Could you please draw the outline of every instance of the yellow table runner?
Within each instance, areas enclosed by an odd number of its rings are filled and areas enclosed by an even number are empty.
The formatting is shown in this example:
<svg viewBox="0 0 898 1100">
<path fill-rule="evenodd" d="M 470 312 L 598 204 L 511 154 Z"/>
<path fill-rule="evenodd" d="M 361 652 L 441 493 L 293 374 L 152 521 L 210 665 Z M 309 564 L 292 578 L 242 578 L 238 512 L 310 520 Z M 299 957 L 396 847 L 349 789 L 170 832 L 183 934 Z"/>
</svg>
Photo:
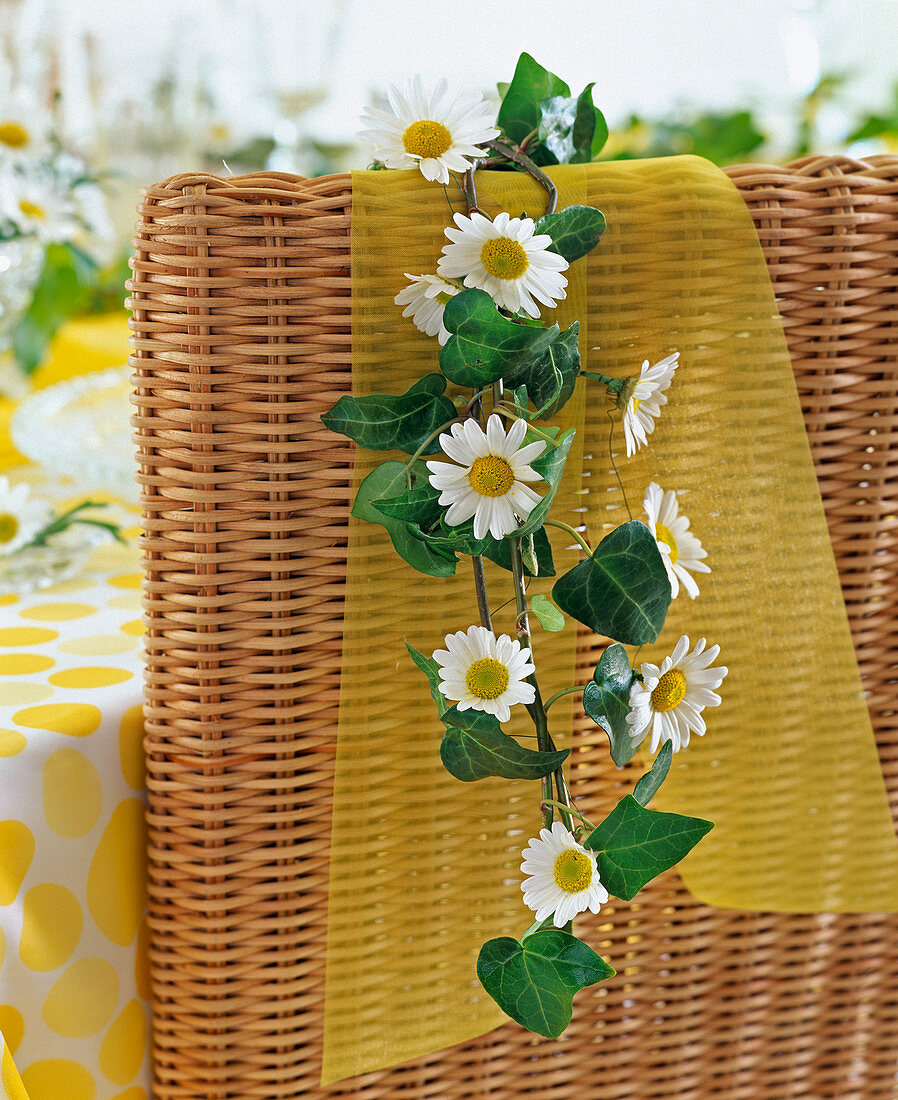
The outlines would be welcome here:
<svg viewBox="0 0 898 1100">
<path fill-rule="evenodd" d="M 581 320 L 583 365 L 619 377 L 677 348 L 682 363 L 649 448 L 628 462 L 618 427 L 614 447 L 635 517 L 649 480 L 683 492 L 682 506 L 706 546 L 713 571 L 696 602 L 676 600 L 658 646 L 644 648 L 640 660 L 669 653 L 681 632 L 719 642 L 731 672 L 723 687 L 724 706 L 708 714 L 709 733 L 678 756 L 657 806 L 711 818 L 718 826 L 680 869 L 689 888 L 703 901 L 725 906 L 789 911 L 898 909 L 898 852 L 779 316 L 752 221 L 736 189 L 720 171 L 695 158 L 551 169 L 560 190 L 559 206 L 585 201 L 604 210 L 610 227 L 599 247 L 570 270 L 569 297 L 550 320 Z M 462 786 L 443 771 L 437 755 L 441 731 L 425 682 L 404 653 L 403 636 L 428 655 L 449 632 L 478 621 L 466 561 L 453 581 L 423 578 L 396 557 L 381 529 L 353 521 L 351 526 L 330 891 L 323 1083 L 389 1065 L 481 1034 L 504 1019 L 476 982 L 474 964 L 480 943 L 497 934 L 519 935 L 529 922 L 519 889 L 520 850 L 538 827 L 532 788 L 497 780 Z M 401 392 L 437 361 L 437 343 L 420 335 L 392 303 L 406 272 L 434 272 L 450 216 L 443 191 L 410 171 L 353 174 L 353 355 L 355 392 Z M 609 466 L 603 388 L 582 382 L 561 419 L 580 429 L 555 515 L 576 524 L 586 515 L 592 544 L 626 518 Z M 492 173 L 478 175 L 481 203 L 489 212 L 542 213 L 543 192 L 526 176 Z M 534 650 L 546 694 L 573 681 L 573 630 L 561 637 L 537 634 Z M 553 707 L 553 730 L 563 744 L 571 711 Z M 357 453 L 356 483 L 385 456 Z M 510 631 L 512 614 L 502 613 L 496 628 Z M 559 574 L 574 561 L 559 551 Z"/>
</svg>

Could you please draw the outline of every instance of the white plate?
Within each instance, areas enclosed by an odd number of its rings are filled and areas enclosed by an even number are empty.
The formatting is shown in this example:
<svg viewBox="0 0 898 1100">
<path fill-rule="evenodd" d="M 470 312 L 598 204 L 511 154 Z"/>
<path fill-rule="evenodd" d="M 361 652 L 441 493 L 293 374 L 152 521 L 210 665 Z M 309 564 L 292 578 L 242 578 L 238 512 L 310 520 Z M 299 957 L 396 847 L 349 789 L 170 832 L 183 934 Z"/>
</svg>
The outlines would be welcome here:
<svg viewBox="0 0 898 1100">
<path fill-rule="evenodd" d="M 138 488 L 134 481 L 136 466 L 134 448 L 131 441 L 130 368 L 123 366 L 76 377 L 39 390 L 26 397 L 14 411 L 10 428 L 12 441 L 19 452 L 48 471 L 72 479 L 80 489 L 106 491 L 131 502 L 138 502 Z"/>
</svg>

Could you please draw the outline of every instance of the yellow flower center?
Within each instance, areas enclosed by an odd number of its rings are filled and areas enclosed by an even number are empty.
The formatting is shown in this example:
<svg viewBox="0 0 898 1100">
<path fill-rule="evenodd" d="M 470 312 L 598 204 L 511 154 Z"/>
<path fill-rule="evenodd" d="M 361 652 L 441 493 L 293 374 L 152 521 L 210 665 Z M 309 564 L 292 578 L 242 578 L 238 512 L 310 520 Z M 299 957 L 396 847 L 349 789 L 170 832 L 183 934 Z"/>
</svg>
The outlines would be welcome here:
<svg viewBox="0 0 898 1100">
<path fill-rule="evenodd" d="M 481 249 L 481 263 L 487 272 L 497 278 L 505 280 L 513 280 L 518 278 L 529 268 L 529 259 L 523 246 L 517 241 L 504 237 L 488 239 Z"/>
<path fill-rule="evenodd" d="M 632 412 L 635 413 L 641 403 L 641 399 L 634 397 L 632 400 Z"/>
<path fill-rule="evenodd" d="M 407 153 L 425 158 L 438 158 L 447 152 L 452 146 L 452 139 L 450 131 L 441 123 L 431 120 L 422 120 L 412 123 L 403 134 L 403 144 Z"/>
<path fill-rule="evenodd" d="M 475 459 L 468 474 L 468 479 L 471 486 L 479 495 L 490 497 L 499 497 L 505 495 L 512 487 L 514 483 L 514 474 L 510 465 L 505 459 L 495 455 L 487 455 Z"/>
<path fill-rule="evenodd" d="M 469 666 L 465 678 L 466 685 L 471 694 L 477 698 L 489 700 L 496 699 L 504 693 L 509 683 L 509 676 L 507 667 L 501 662 L 493 658 L 482 658 L 475 661 Z"/>
<path fill-rule="evenodd" d="M 670 549 L 669 559 L 672 564 L 676 563 L 678 557 L 677 544 L 669 528 L 660 523 L 656 523 L 656 532 L 658 541 L 665 543 Z"/>
<path fill-rule="evenodd" d="M 18 204 L 21 212 L 24 216 L 43 220 L 46 216 L 46 211 L 42 206 L 27 199 L 21 199 Z"/>
<path fill-rule="evenodd" d="M 10 121 L 0 123 L 0 143 L 10 148 L 21 148 L 29 144 L 30 136 L 27 130 L 19 123 Z"/>
<path fill-rule="evenodd" d="M 651 693 L 651 702 L 653 709 L 657 712 L 665 712 L 678 706 L 685 696 L 687 683 L 684 673 L 678 668 L 673 668 L 663 675 Z"/>
<path fill-rule="evenodd" d="M 0 544 L 6 544 L 12 541 L 17 535 L 19 528 L 19 523 L 17 517 L 9 513 L 0 513 Z"/>
<path fill-rule="evenodd" d="M 568 849 L 558 855 L 554 863 L 553 873 L 556 884 L 563 891 L 571 894 L 578 893 L 588 888 L 592 880 L 593 872 L 593 864 L 586 852 L 573 849 Z"/>
</svg>

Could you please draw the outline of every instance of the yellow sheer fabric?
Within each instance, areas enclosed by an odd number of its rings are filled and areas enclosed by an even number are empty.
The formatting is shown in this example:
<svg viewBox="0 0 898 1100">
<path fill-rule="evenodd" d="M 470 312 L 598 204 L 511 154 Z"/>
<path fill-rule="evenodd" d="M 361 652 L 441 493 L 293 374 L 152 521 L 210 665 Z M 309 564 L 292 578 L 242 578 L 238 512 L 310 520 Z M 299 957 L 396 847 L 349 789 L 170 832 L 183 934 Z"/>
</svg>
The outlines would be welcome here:
<svg viewBox="0 0 898 1100">
<path fill-rule="evenodd" d="M 712 570 L 697 601 L 676 600 L 659 643 L 642 651 L 640 661 L 669 653 L 681 632 L 719 642 L 729 671 L 720 709 L 708 712 L 709 733 L 678 756 L 656 806 L 711 818 L 718 826 L 680 869 L 688 886 L 702 901 L 730 907 L 794 911 L 898 909 L 898 851 L 780 321 L 760 247 L 743 201 L 723 174 L 695 157 L 554 169 L 560 207 L 583 201 L 604 209 L 610 226 L 598 249 L 571 267 L 568 297 L 552 317 L 563 327 L 579 319 L 585 366 L 619 378 L 678 349 L 681 363 L 649 447 L 627 461 L 619 425 L 612 444 L 635 519 L 650 480 L 682 492 L 681 506 L 708 551 Z M 446 634 L 478 621 L 467 560 L 454 580 L 425 579 L 397 558 L 381 529 L 353 521 L 350 534 L 328 929 L 324 1083 L 388 1065 L 479 1035 L 504 1019 L 479 987 L 473 970 L 480 943 L 494 935 L 519 935 L 531 921 L 520 895 L 520 851 L 538 828 L 536 785 L 495 780 L 463 786 L 442 770 L 438 754 L 441 729 L 423 678 L 406 656 L 403 636 L 428 656 Z M 443 190 L 411 172 L 354 173 L 352 254 L 354 391 L 399 393 L 437 363 L 437 342 L 420 335 L 392 302 L 407 273 L 434 272 L 450 216 Z M 586 522 L 592 544 L 627 517 L 609 463 L 607 400 L 600 384 L 582 382 L 559 420 L 579 431 L 553 515 L 570 523 Z M 479 174 L 480 203 L 487 211 L 540 216 L 544 193 L 524 175 Z M 544 695 L 573 682 L 575 630 L 536 635 L 535 655 Z M 571 711 L 568 698 L 551 710 L 555 740 L 566 743 Z M 510 597 L 507 573 L 488 573 L 493 607 Z M 357 484 L 385 456 L 357 453 Z M 555 537 L 558 574 L 577 560 Z M 513 610 L 506 608 L 496 616 L 497 632 L 512 632 Z M 552 581 L 542 578 L 529 591 L 549 591 Z M 520 716 L 510 731 L 530 732 Z"/>
</svg>

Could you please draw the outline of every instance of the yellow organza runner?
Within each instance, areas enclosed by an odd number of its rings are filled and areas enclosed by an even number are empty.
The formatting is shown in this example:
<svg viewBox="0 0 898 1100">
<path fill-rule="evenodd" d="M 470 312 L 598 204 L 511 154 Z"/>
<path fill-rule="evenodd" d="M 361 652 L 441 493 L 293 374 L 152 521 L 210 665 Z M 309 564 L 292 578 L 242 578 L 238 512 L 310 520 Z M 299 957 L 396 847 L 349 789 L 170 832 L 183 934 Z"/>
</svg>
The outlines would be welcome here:
<svg viewBox="0 0 898 1100">
<path fill-rule="evenodd" d="M 605 210 L 609 228 L 599 248 L 570 269 L 569 295 L 553 316 L 563 327 L 580 319 L 584 365 L 614 376 L 636 373 L 642 361 L 680 350 L 681 364 L 649 447 L 627 461 L 619 426 L 612 442 L 634 517 L 639 518 L 644 487 L 652 480 L 677 491 L 714 569 L 696 602 L 675 601 L 658 646 L 644 648 L 639 660 L 664 656 L 682 632 L 720 643 L 729 672 L 720 709 L 708 712 L 709 733 L 678 756 L 656 807 L 708 817 L 718 825 L 680 869 L 688 886 L 702 902 L 771 911 L 898 909 L 898 852 L 779 316 L 751 219 L 728 178 L 703 160 L 677 159 L 554 169 L 560 207 L 583 201 Z M 478 622 L 467 560 L 452 581 L 422 577 L 396 557 L 382 529 L 353 521 L 350 535 L 329 910 L 323 1083 L 386 1066 L 480 1035 L 505 1019 L 475 981 L 474 965 L 481 942 L 496 935 L 519 935 L 531 921 L 520 895 L 520 851 L 538 828 L 536 785 L 495 780 L 464 786 L 443 771 L 438 754 L 441 729 L 423 677 L 406 655 L 403 636 L 428 656 L 446 634 Z M 426 370 L 437 370 L 437 342 L 420 335 L 392 302 L 407 273 L 434 272 L 450 215 L 442 189 L 409 171 L 353 175 L 352 248 L 354 391 L 401 393 Z M 628 516 L 609 465 L 607 401 L 601 385 L 581 382 L 560 420 L 579 431 L 553 515 L 570 523 L 587 522 L 592 544 Z M 482 207 L 540 216 L 544 193 L 525 176 L 493 173 L 477 176 Z M 535 654 L 544 695 L 574 682 L 575 632 L 571 624 L 562 636 L 536 633 Z M 572 711 L 569 698 L 552 707 L 552 733 L 565 745 Z M 488 573 L 493 607 L 511 596 L 507 573 Z M 357 453 L 356 483 L 387 456 Z M 559 575 L 577 559 L 554 537 Z M 512 609 L 496 616 L 497 631 L 512 632 Z M 540 579 L 529 592 L 548 591 L 552 581 Z M 511 731 L 530 732 L 520 715 Z"/>
</svg>

